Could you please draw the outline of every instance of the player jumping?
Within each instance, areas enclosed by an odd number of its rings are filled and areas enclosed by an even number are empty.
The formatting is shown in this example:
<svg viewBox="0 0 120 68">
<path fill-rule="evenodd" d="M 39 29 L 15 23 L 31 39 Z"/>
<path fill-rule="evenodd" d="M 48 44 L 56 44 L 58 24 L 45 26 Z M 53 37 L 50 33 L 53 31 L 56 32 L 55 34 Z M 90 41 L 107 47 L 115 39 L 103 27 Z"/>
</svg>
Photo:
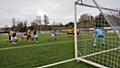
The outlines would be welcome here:
<svg viewBox="0 0 120 68">
<path fill-rule="evenodd" d="M 97 40 L 97 39 L 102 38 L 102 45 L 104 45 L 104 32 L 102 28 L 98 25 L 96 25 L 96 29 L 95 27 L 93 38 L 96 34 L 96 37 L 95 37 L 93 46 L 96 46 Z"/>
</svg>

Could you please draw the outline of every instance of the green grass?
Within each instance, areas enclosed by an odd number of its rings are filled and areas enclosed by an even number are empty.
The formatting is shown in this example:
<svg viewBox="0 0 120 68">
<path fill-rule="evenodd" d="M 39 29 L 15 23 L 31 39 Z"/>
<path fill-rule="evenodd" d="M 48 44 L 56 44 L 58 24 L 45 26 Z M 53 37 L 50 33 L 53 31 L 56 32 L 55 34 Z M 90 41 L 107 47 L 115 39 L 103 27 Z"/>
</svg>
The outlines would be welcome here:
<svg viewBox="0 0 120 68">
<path fill-rule="evenodd" d="M 8 38 L 8 36 L 6 35 L 0 35 L 1 40 L 0 41 L 0 49 L 3 48 L 16 47 L 25 46 L 27 47 L 20 48 L 8 49 L 4 50 L 0 50 L 0 68 L 31 68 L 38 67 L 50 64 L 57 62 L 58 62 L 74 58 L 74 42 L 73 37 L 68 39 L 67 34 L 60 34 L 57 36 L 57 40 L 53 40 L 49 41 L 48 40 L 50 36 L 50 34 L 40 34 L 38 35 L 39 37 L 39 41 L 37 44 L 35 41 L 30 44 L 25 44 L 25 39 L 23 40 L 18 40 L 18 43 L 16 45 L 12 44 L 9 45 L 5 43 Z M 79 63 L 75 61 L 70 61 L 72 62 L 69 62 L 62 64 L 50 67 L 51 68 L 89 68 L 87 67 L 91 68 L 95 68 L 96 67 L 81 62 Z M 22 36 L 23 35 L 19 35 L 18 38 L 21 38 Z M 69 41 L 70 42 L 65 42 L 65 41 Z M 63 43 L 58 43 L 58 42 L 62 42 Z M 32 45 L 32 47 L 28 47 L 30 46 Z M 51 43 L 53 44 L 50 44 Z"/>
</svg>

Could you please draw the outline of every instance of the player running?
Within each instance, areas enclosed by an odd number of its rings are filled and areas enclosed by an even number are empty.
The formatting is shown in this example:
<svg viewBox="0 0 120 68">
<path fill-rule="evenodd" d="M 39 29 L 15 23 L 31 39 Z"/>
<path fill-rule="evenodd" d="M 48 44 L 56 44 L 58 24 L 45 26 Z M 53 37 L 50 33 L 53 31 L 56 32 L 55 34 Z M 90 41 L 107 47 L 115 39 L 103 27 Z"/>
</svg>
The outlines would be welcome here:
<svg viewBox="0 0 120 68">
<path fill-rule="evenodd" d="M 95 27 L 93 38 L 96 34 L 96 37 L 95 37 L 93 46 L 96 46 L 97 40 L 97 39 L 102 38 L 102 45 L 104 45 L 104 32 L 102 28 L 97 25 L 96 24 L 96 29 Z"/>
<path fill-rule="evenodd" d="M 24 32 L 22 39 L 21 37 L 20 40 L 26 38 L 27 38 L 27 32 Z"/>
<path fill-rule="evenodd" d="M 7 43 L 10 42 L 11 38 L 12 34 L 13 36 L 14 31 L 12 29 L 11 32 L 10 30 L 8 34 L 9 36 L 9 41 L 8 39 Z"/>
<path fill-rule="evenodd" d="M 33 35 L 32 40 L 33 42 L 34 38 L 36 38 L 36 42 L 38 42 L 37 30 L 35 28 L 33 31 Z"/>
<path fill-rule="evenodd" d="M 53 36 L 55 41 L 56 39 L 56 33 L 54 29 L 51 31 L 51 37 L 50 35 L 49 41 L 53 39 L 52 38 Z"/>
<path fill-rule="evenodd" d="M 12 34 L 11 39 L 9 43 L 12 44 L 10 43 L 14 41 L 14 44 L 16 44 L 18 40 L 18 38 L 16 36 L 17 32 L 16 31 Z"/>
</svg>

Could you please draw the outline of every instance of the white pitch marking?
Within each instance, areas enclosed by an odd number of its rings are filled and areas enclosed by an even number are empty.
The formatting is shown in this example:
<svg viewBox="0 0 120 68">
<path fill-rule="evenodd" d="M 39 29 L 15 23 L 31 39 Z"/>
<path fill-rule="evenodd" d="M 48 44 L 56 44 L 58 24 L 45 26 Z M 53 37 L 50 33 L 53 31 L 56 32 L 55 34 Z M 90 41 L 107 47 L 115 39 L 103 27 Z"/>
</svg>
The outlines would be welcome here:
<svg viewBox="0 0 120 68">
<path fill-rule="evenodd" d="M 22 46 L 10 47 L 4 48 L 0 48 L 0 50 L 6 50 L 11 49 L 22 48 L 29 47 L 40 46 L 53 44 L 64 43 L 71 42 L 75 42 L 73 41 L 67 41 L 63 42 L 56 42 L 52 43 L 40 44 L 32 45 Z"/>
<path fill-rule="evenodd" d="M 51 64 L 46 65 L 39 67 L 35 67 L 38 68 L 44 68 L 56 65 L 68 62 L 75 60 L 75 58 L 67 60 L 59 62 L 58 62 Z"/>
</svg>

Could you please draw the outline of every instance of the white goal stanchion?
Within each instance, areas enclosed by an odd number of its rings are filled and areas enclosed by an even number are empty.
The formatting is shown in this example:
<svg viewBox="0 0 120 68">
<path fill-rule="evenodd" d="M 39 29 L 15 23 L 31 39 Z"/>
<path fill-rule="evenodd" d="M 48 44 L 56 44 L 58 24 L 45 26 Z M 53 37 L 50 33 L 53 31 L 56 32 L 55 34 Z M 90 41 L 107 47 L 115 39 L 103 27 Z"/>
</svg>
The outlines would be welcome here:
<svg viewBox="0 0 120 68">
<path fill-rule="evenodd" d="M 82 2 L 82 0 L 80 1 L 76 1 L 75 4 L 75 21 L 74 25 L 75 39 L 75 58 L 80 61 L 82 61 L 95 66 L 101 68 L 120 68 L 120 12 L 119 10 L 111 9 L 103 7 L 102 7 L 94 0 L 90 0 L 92 1 L 92 5 L 88 3 Z M 100 31 L 96 32 L 98 31 L 96 29 L 100 29 L 103 35 L 98 36 L 98 34 L 97 33 L 101 32 Z M 76 30 L 79 29 L 80 31 L 80 36 L 77 36 Z M 87 1 L 89 0 L 85 0 Z M 95 36 L 94 34 L 95 32 Z M 96 42 L 95 40 L 96 38 Z"/>
</svg>

